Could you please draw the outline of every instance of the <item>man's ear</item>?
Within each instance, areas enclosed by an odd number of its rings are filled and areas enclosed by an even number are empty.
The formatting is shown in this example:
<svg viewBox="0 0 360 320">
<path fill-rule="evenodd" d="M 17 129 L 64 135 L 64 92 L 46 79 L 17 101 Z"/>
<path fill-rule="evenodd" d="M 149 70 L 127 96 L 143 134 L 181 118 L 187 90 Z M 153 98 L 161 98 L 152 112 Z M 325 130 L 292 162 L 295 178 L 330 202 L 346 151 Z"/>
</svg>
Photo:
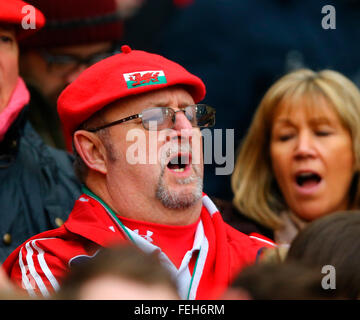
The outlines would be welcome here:
<svg viewBox="0 0 360 320">
<path fill-rule="evenodd" d="M 74 133 L 74 144 L 77 151 L 80 156 L 86 165 L 89 169 L 97 171 L 100 173 L 105 174 L 107 173 L 106 160 L 106 151 L 105 147 L 98 136 L 91 132 L 83 130 L 79 130 Z"/>
</svg>

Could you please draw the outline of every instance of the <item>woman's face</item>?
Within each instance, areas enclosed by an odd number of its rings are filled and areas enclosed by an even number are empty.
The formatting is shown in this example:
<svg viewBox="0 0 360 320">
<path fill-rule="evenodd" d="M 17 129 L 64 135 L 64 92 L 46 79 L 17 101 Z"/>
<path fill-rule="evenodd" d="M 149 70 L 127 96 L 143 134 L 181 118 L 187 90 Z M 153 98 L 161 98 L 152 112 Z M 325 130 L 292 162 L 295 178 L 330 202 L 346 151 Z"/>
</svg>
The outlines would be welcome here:
<svg viewBox="0 0 360 320">
<path fill-rule="evenodd" d="M 354 170 L 354 156 L 351 136 L 348 130 L 343 126 L 334 110 L 326 103 L 325 99 L 320 98 L 315 109 L 299 105 L 289 108 L 285 103 L 278 107 L 273 120 L 271 132 L 270 153 L 274 174 L 283 196 L 289 208 L 300 217 L 309 221 L 313 220 L 332 212 L 349 208 L 349 192 Z"/>
<path fill-rule="evenodd" d="M 16 86 L 18 78 L 18 47 L 14 30 L 6 28 L 0 25 L 0 114 L 7 105 L 12 94 Z"/>
</svg>

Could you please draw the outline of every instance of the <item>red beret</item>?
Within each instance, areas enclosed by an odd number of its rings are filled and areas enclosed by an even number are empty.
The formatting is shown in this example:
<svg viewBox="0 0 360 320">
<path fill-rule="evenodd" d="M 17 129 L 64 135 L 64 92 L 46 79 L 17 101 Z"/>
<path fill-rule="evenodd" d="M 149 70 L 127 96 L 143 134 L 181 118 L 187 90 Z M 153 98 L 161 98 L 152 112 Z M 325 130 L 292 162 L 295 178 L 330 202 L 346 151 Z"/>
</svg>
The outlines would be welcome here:
<svg viewBox="0 0 360 320">
<path fill-rule="evenodd" d="M 45 18 L 41 11 L 32 6 L 32 10 L 28 10 L 25 6 L 30 6 L 29 4 L 20 0 L 2 0 L 0 3 L 0 23 L 10 24 L 14 24 L 17 29 L 18 38 L 21 39 L 30 35 L 34 33 L 44 26 L 45 22 Z M 28 18 L 33 11 L 35 14 L 34 20 L 35 26 L 34 24 L 35 29 L 24 29 L 22 26 L 23 19 L 25 24 L 33 21 Z"/>
<path fill-rule="evenodd" d="M 121 47 L 122 53 L 117 54 L 101 61 L 93 65 L 80 74 L 80 76 L 65 89 L 61 94 L 58 100 L 58 112 L 64 128 L 67 140 L 81 124 L 95 113 L 107 105 L 121 98 L 180 84 L 185 85 L 196 103 L 204 98 L 206 91 L 205 86 L 201 79 L 190 73 L 178 64 L 159 55 L 137 50 L 131 50 L 129 46 L 125 45 Z"/>
</svg>

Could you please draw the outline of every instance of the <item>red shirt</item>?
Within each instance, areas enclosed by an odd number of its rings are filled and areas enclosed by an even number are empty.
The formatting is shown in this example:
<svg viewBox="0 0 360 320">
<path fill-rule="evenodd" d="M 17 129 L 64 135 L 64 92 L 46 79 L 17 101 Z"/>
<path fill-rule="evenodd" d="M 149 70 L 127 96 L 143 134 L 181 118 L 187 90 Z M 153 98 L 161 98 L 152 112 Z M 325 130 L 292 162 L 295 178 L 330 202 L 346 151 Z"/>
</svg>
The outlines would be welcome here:
<svg viewBox="0 0 360 320">
<path fill-rule="evenodd" d="M 6 260 L 2 266 L 13 281 L 33 295 L 41 294 L 47 296 L 54 290 L 59 289 L 61 282 L 73 263 L 90 258 L 100 249 L 119 242 L 132 241 L 142 249 L 147 250 L 158 247 L 139 237 L 141 241 L 132 238 L 124 225 L 104 202 L 88 190 L 77 200 L 68 220 L 60 228 L 44 232 L 31 238 L 13 252 Z M 224 222 L 216 207 L 209 198 L 204 194 L 202 199 L 203 205 L 196 233 L 192 250 L 187 252 L 180 270 L 176 269 L 163 258 L 165 264 L 173 274 L 178 283 L 180 296 L 184 299 L 212 299 L 218 297 L 242 268 L 256 261 L 257 255 L 261 248 L 273 245 L 256 238 L 252 238 L 236 230 Z M 179 262 L 172 252 L 173 246 L 163 245 L 163 249 L 175 261 Z M 196 263 L 192 273 L 190 260 L 196 255 Z M 163 238 L 159 236 L 157 241 L 162 242 Z M 188 236 L 191 238 L 192 230 Z"/>
<path fill-rule="evenodd" d="M 129 218 L 119 217 L 119 218 L 124 225 L 142 237 L 146 240 L 162 249 L 162 250 L 177 268 L 179 268 L 186 253 L 188 251 L 192 248 L 194 242 L 195 234 L 200 218 L 199 216 L 198 221 L 192 224 L 183 226 L 173 226 L 154 223 L 134 220 Z"/>
</svg>

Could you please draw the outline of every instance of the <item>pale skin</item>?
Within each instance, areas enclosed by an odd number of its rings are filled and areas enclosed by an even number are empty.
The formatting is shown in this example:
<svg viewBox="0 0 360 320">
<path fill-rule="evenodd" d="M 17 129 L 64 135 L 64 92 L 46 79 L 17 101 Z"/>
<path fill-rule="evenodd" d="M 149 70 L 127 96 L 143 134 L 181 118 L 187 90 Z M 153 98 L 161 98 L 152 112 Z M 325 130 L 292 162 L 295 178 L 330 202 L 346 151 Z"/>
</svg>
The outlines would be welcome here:
<svg viewBox="0 0 360 320">
<path fill-rule="evenodd" d="M 344 127 L 334 109 L 330 107 L 323 98 L 318 98 L 318 108 L 310 110 L 300 106 L 289 109 L 285 104 L 278 109 L 273 121 L 273 125 L 271 133 L 270 152 L 274 172 L 277 182 L 290 210 L 304 220 L 311 221 L 325 215 L 336 211 L 349 209 L 349 191 L 354 172 L 355 159 L 353 151 L 352 140 L 349 130 Z M 318 179 L 309 181 L 299 184 L 297 179 L 300 174 L 317 174 Z"/>
<path fill-rule="evenodd" d="M 78 152 L 90 170 L 85 182 L 88 187 L 101 198 L 119 215 L 138 220 L 170 225 L 186 225 L 196 222 L 200 215 L 202 203 L 200 198 L 188 208 L 176 209 L 166 208 L 156 196 L 156 190 L 161 174 L 161 166 L 159 162 L 152 164 L 129 164 L 126 158 L 126 151 L 132 142 L 126 142 L 127 132 L 132 129 L 143 130 L 148 140 L 150 131 L 145 130 L 138 119 L 117 125 L 109 128 L 109 137 L 112 143 L 116 161 L 111 161 L 101 140 L 96 134 L 82 130 L 76 131 L 74 135 L 74 142 Z M 105 117 L 107 123 L 139 113 L 146 108 L 156 106 L 166 106 L 178 110 L 194 103 L 192 96 L 184 89 L 180 87 L 167 88 L 124 99 L 106 111 Z M 190 169 L 185 173 L 176 173 L 166 168 L 162 180 L 167 187 L 172 192 L 183 195 L 191 195 L 197 187 L 195 182 L 183 184 L 177 182 L 193 176 L 203 178 L 203 161 L 202 154 L 200 164 L 190 164 Z M 170 140 L 174 144 L 178 144 L 181 138 L 192 136 L 189 140 L 191 145 L 194 139 L 202 140 L 199 128 L 194 128 L 182 112 L 178 112 Z M 165 141 L 152 141 L 158 147 L 151 152 L 157 152 L 164 145 Z"/>
</svg>

